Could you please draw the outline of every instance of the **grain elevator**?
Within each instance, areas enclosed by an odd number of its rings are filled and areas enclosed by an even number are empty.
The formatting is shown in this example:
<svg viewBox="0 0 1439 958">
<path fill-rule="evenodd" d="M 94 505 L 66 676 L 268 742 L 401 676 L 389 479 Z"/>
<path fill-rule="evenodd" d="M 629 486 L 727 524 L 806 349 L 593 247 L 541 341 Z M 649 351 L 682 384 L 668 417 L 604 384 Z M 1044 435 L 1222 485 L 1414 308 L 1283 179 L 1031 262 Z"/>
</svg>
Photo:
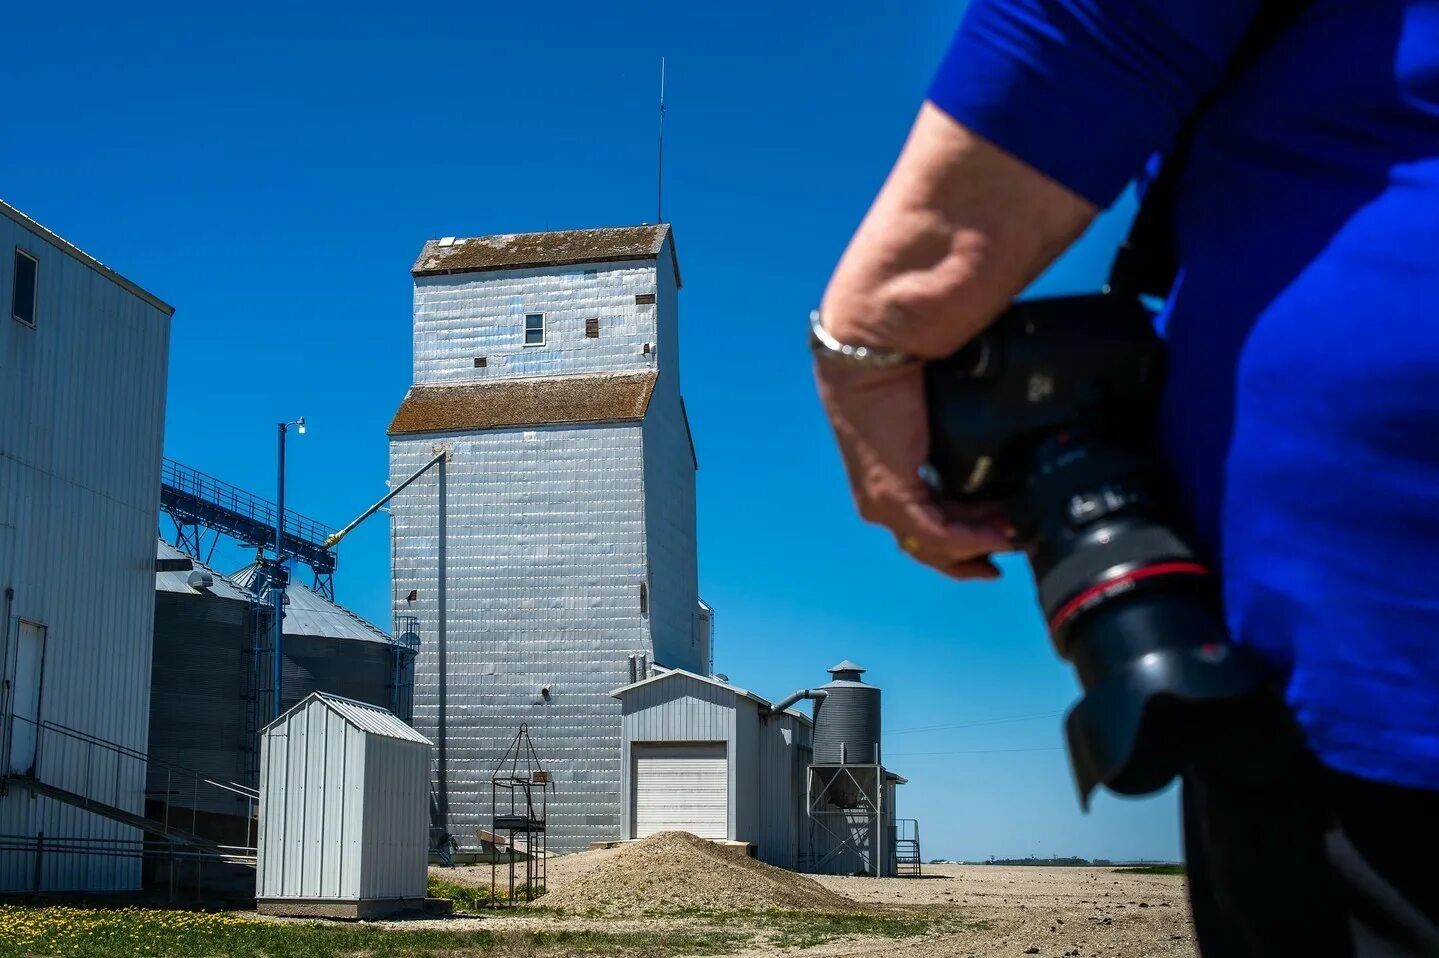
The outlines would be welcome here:
<svg viewBox="0 0 1439 958">
<path fill-rule="evenodd" d="M 549 819 L 549 849 L 565 852 L 620 835 L 621 705 L 608 694 L 656 665 L 709 674 L 709 615 L 698 598 L 695 521 L 695 455 L 680 389 L 678 334 L 679 269 L 672 232 L 666 224 L 432 240 L 414 262 L 413 384 L 389 426 L 391 483 L 400 483 L 443 449 L 447 460 L 392 501 L 394 611 L 416 621 L 415 727 L 436 745 L 433 815 L 464 848 L 474 847 L 476 828 L 488 828 L 490 778 L 521 722 L 527 723 L 554 779 Z"/>
</svg>

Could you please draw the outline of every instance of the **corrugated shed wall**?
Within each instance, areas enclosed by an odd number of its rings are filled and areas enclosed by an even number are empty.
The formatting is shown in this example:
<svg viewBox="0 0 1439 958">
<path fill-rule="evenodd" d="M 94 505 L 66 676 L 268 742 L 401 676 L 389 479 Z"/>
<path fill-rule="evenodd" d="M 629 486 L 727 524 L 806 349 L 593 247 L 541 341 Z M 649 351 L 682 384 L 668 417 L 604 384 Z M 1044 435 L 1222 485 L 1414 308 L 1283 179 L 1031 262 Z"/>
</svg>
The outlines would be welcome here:
<svg viewBox="0 0 1439 958">
<path fill-rule="evenodd" d="M 643 353 L 643 344 L 655 342 L 655 307 L 635 304 L 636 294 L 655 294 L 655 264 L 633 262 L 531 268 L 417 277 L 414 298 L 414 381 L 416 385 L 507 378 L 652 369 L 654 357 Z M 545 346 L 524 346 L 524 315 L 537 312 L 545 315 Z M 585 319 L 600 319 L 599 338 L 585 338 Z M 473 359 L 485 355 L 488 367 L 477 370 Z"/>
<path fill-rule="evenodd" d="M 626 812 L 622 837 L 633 838 L 632 743 L 677 743 L 726 742 L 729 765 L 730 797 L 730 839 L 754 842 L 759 859 L 781 867 L 796 868 L 804 797 L 804 769 L 808 759 L 809 727 L 802 719 L 787 713 L 776 716 L 762 716 L 763 705 L 745 694 L 679 673 L 622 692 L 624 741 L 626 769 L 623 797 Z"/>
<path fill-rule="evenodd" d="M 804 807 L 803 772 L 806 755 L 801 750 L 801 732 L 808 727 L 791 715 L 783 714 L 768 717 L 759 723 L 756 760 L 758 768 L 756 794 L 757 819 L 753 839 L 757 845 L 757 857 L 780 868 L 797 868 L 800 819 Z"/>
<path fill-rule="evenodd" d="M 428 853 L 428 789 L 430 769 L 430 748 L 426 746 L 370 735 L 366 747 L 365 809 L 361 893 L 364 898 L 422 898 L 426 897 Z"/>
<path fill-rule="evenodd" d="M 673 272 L 659 269 L 656 307 L 658 319 L 659 375 L 643 425 L 645 485 L 645 514 L 651 597 L 651 624 L 656 660 L 664 665 L 707 675 L 712 671 L 707 647 L 701 644 L 698 617 L 698 591 L 695 460 L 681 399 L 678 345 L 678 304 Z M 669 263 L 669 250 L 661 252 L 660 263 Z"/>
<path fill-rule="evenodd" d="M 727 690 L 684 676 L 674 676 L 663 681 L 640 686 L 626 693 L 623 699 L 623 763 L 629 773 L 624 776 L 622 827 L 619 838 L 629 839 L 634 836 L 633 802 L 630 792 L 633 768 L 630 744 L 638 742 L 726 742 L 731 787 L 729 818 L 730 838 L 736 834 L 736 795 L 734 787 L 737 744 L 735 695 Z"/>
<path fill-rule="evenodd" d="M 759 804 L 760 744 L 760 730 L 759 705 L 750 698 L 735 697 L 736 747 L 731 750 L 731 787 L 732 817 L 731 837 L 736 840 L 757 842 L 760 829 L 761 808 Z"/>
<path fill-rule="evenodd" d="M 5 217 L 0 217 L 0 416 L 0 588 L 15 589 L 13 614 L 3 628 L 5 674 L 10 677 L 19 618 L 41 623 L 47 630 L 40 716 L 142 751 L 147 745 L 153 604 L 153 564 L 165 400 L 169 321 L 164 313 Z M 0 834 L 132 839 L 136 833 L 82 812 L 13 788 L 0 802 Z M 138 887 L 138 861 L 47 855 L 42 880 L 46 890 L 112 890 Z M 14 246 L 34 251 L 40 260 L 37 328 L 31 329 L 9 318 Z M 0 891 L 29 889 L 33 863 L 26 854 L 0 855 Z M 57 747 L 43 757 L 41 773 L 83 782 L 80 757 Z M 126 808 L 141 811 L 145 770 L 133 762 L 120 774 L 119 799 Z"/>
<path fill-rule="evenodd" d="M 360 896 L 365 807 L 366 736 L 321 702 L 315 701 L 269 728 L 262 741 L 261 794 L 257 896 L 263 898 L 309 898 L 354 899 Z"/>
</svg>

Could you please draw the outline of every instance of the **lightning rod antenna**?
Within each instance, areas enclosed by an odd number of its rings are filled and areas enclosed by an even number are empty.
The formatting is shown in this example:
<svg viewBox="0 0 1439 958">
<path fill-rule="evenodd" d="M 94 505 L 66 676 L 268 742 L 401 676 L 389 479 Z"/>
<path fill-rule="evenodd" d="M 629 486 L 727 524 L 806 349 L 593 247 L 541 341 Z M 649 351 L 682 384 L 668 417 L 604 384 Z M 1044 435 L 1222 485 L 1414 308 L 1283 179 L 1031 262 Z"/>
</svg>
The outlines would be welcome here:
<svg viewBox="0 0 1439 958">
<path fill-rule="evenodd" d="M 666 62 L 662 55 L 661 62 L 661 69 L 659 103 L 658 162 L 657 169 L 657 207 L 656 224 L 663 223 L 662 203 L 663 199 L 663 146 L 665 111 L 664 95 Z"/>
</svg>

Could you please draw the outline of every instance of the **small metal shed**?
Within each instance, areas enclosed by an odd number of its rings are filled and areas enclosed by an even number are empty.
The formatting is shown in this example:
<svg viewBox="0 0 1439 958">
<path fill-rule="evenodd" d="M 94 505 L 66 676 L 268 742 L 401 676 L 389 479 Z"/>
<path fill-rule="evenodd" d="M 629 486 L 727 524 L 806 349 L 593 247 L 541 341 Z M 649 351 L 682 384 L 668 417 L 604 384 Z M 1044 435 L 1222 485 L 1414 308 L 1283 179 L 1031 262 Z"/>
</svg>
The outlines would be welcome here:
<svg viewBox="0 0 1439 958">
<path fill-rule="evenodd" d="M 265 728 L 262 739 L 258 863 L 256 898 L 261 913 L 358 918 L 423 908 L 426 895 L 428 840 L 428 794 L 431 742 L 382 708 L 316 691 Z"/>
<path fill-rule="evenodd" d="M 726 681 L 681 670 L 658 669 L 655 674 L 611 692 L 622 701 L 621 840 L 638 839 L 664 830 L 683 830 L 704 838 L 751 843 L 757 858 L 783 868 L 796 868 L 801 855 L 805 768 L 810 754 L 811 721 L 795 711 L 774 712 L 766 699 Z"/>
</svg>

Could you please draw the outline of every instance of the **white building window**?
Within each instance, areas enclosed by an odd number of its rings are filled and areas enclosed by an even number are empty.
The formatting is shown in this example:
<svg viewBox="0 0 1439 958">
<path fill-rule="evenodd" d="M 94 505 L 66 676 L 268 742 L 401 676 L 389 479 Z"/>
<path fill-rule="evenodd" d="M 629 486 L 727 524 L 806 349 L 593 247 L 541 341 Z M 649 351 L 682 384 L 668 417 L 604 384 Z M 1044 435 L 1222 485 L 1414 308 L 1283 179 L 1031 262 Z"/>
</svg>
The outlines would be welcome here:
<svg viewBox="0 0 1439 958">
<path fill-rule="evenodd" d="M 12 301 L 12 318 L 33 327 L 36 322 L 36 308 L 38 277 L 38 261 L 34 256 L 16 247 L 14 258 Z"/>
<path fill-rule="evenodd" d="M 529 346 L 543 345 L 545 341 L 545 326 L 543 314 L 527 314 L 525 318 L 524 333 L 524 345 Z"/>
</svg>

